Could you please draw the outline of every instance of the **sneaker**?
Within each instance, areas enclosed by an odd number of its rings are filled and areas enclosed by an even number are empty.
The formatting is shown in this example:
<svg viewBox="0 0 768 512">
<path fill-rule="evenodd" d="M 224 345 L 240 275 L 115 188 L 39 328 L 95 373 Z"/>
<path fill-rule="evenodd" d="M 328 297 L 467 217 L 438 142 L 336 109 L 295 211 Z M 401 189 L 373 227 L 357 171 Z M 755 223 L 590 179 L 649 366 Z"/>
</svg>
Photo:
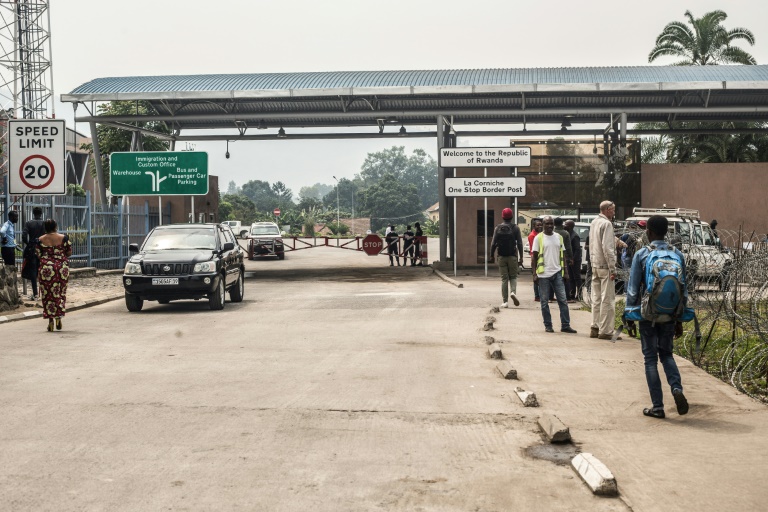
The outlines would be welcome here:
<svg viewBox="0 0 768 512">
<path fill-rule="evenodd" d="M 508 308 L 508 304 L 509 303 L 505 302 L 501 304 L 500 308 Z"/>
<path fill-rule="evenodd" d="M 516 307 L 520 305 L 520 303 L 515 293 L 511 293 L 510 296 L 510 298 Z"/>
<path fill-rule="evenodd" d="M 611 334 L 601 334 L 597 336 L 598 339 L 605 340 L 613 340 L 613 335 Z M 616 339 L 617 340 L 622 340 L 621 336 L 617 336 Z"/>
<path fill-rule="evenodd" d="M 568 328 L 563 328 L 562 327 L 561 332 L 566 333 L 570 333 L 574 334 L 578 332 L 577 331 L 570 327 L 566 327 Z"/>
<path fill-rule="evenodd" d="M 535 298 L 534 301 L 536 302 L 540 302 L 540 298 Z"/>
<path fill-rule="evenodd" d="M 549 333 L 553 333 L 555 332 L 553 328 L 551 327 L 546 327 L 545 330 L 545 332 Z"/>
<path fill-rule="evenodd" d="M 591 327 L 590 330 L 590 338 L 598 338 L 599 333 L 599 329 L 597 328 Z"/>
<path fill-rule="evenodd" d="M 687 400 L 683 394 L 683 390 L 678 388 L 671 391 L 673 395 L 677 409 L 678 414 L 683 415 L 687 414 L 689 407 Z"/>
</svg>

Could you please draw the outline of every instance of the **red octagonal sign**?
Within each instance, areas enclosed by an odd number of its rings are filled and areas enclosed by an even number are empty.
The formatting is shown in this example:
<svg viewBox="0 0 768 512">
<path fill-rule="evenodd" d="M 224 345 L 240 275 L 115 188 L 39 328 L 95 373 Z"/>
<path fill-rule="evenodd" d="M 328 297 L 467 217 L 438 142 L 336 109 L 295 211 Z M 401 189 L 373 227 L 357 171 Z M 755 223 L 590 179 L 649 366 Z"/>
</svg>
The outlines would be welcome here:
<svg viewBox="0 0 768 512">
<path fill-rule="evenodd" d="M 377 235 L 372 233 L 366 236 L 363 240 L 363 250 L 366 254 L 370 256 L 374 256 L 379 254 L 383 248 L 384 244 L 381 238 Z"/>
</svg>

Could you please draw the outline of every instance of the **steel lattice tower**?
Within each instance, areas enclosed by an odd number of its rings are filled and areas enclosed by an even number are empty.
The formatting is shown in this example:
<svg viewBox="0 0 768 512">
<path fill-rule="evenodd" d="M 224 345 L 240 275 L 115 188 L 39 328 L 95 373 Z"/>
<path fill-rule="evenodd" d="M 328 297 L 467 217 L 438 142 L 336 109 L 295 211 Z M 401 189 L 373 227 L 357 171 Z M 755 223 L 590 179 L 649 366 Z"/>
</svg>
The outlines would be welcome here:
<svg viewBox="0 0 768 512">
<path fill-rule="evenodd" d="M 12 118 L 39 119 L 55 117 L 53 102 L 53 92 L 49 0 L 18 0 L 14 1 L 0 0 L 0 118 L 2 138 L 2 166 L 3 176 L 7 171 L 7 119 Z"/>
</svg>

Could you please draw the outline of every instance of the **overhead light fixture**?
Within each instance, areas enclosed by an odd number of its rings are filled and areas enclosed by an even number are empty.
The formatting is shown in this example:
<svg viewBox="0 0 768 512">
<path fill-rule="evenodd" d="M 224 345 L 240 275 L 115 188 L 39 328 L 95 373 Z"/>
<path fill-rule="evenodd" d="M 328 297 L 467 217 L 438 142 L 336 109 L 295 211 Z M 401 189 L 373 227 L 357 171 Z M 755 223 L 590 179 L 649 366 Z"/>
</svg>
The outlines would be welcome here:
<svg viewBox="0 0 768 512">
<path fill-rule="evenodd" d="M 228 159 L 230 158 L 230 153 L 228 149 L 228 146 L 229 142 L 227 139 L 226 144 L 226 148 L 225 158 Z"/>
<path fill-rule="evenodd" d="M 286 134 L 284 129 L 281 127 L 278 132 L 277 135 L 278 138 L 286 138 Z"/>
<path fill-rule="evenodd" d="M 261 120 L 260 120 L 257 126 L 257 129 L 261 130 L 265 129 L 269 128 L 268 127 L 263 119 Z"/>
<path fill-rule="evenodd" d="M 408 133 L 407 132 L 405 128 L 404 125 L 401 125 L 401 127 L 399 130 L 399 136 L 404 136 Z"/>
</svg>

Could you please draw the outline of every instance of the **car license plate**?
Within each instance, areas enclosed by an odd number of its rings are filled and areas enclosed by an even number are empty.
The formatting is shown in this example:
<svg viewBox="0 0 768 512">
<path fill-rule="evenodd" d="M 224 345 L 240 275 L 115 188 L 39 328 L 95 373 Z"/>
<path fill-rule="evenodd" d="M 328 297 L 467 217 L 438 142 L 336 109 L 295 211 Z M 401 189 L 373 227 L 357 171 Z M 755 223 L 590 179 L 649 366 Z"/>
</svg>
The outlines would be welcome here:
<svg viewBox="0 0 768 512">
<path fill-rule="evenodd" d="M 179 280 L 177 279 L 179 278 L 153 278 L 152 281 L 152 285 L 178 285 Z"/>
</svg>

